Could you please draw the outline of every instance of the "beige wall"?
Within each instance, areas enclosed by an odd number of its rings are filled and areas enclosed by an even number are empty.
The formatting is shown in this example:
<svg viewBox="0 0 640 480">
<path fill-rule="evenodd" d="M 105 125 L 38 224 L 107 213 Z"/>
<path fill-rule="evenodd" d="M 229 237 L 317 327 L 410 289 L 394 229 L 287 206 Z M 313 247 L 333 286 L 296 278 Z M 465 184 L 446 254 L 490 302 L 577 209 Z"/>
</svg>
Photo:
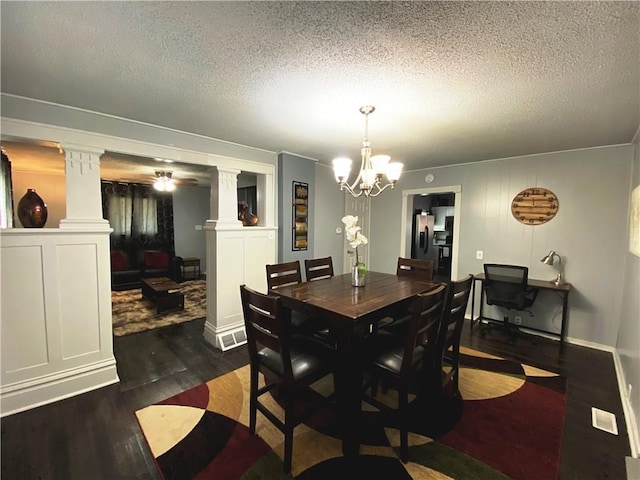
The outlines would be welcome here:
<svg viewBox="0 0 640 480">
<path fill-rule="evenodd" d="M 38 194 L 45 202 L 48 208 L 48 217 L 44 228 L 58 228 L 60 220 L 66 217 L 66 188 L 65 177 L 57 175 L 32 173 L 17 171 L 12 171 L 13 194 L 15 227 L 22 227 L 17 214 L 17 207 L 20 200 L 26 193 L 28 188 L 34 188 Z"/>
</svg>

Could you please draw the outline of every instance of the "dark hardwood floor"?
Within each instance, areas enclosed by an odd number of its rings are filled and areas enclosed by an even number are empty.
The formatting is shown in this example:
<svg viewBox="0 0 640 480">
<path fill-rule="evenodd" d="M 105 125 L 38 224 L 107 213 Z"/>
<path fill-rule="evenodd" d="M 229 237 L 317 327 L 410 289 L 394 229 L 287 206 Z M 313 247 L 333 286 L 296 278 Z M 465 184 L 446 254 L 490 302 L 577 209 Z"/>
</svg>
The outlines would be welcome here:
<svg viewBox="0 0 640 480">
<path fill-rule="evenodd" d="M 113 339 L 121 383 L 4 418 L 1 422 L 1 479 L 156 479 L 160 478 L 135 416 L 135 411 L 246 364 L 248 359 L 245 346 L 223 353 L 209 346 L 202 338 L 203 320 Z M 512 344 L 501 331 L 489 331 L 483 338 L 475 327 L 472 334 L 466 324 L 463 335 L 464 345 L 562 374 L 568 378 L 567 412 L 563 435 L 560 478 L 564 480 L 626 479 L 624 457 L 631 454 L 617 386 L 612 354 L 569 344 L 561 353 L 557 342 L 539 337 L 521 336 Z M 591 424 L 591 406 L 615 413 L 618 423 L 619 435 L 615 436 L 593 428 Z"/>
</svg>

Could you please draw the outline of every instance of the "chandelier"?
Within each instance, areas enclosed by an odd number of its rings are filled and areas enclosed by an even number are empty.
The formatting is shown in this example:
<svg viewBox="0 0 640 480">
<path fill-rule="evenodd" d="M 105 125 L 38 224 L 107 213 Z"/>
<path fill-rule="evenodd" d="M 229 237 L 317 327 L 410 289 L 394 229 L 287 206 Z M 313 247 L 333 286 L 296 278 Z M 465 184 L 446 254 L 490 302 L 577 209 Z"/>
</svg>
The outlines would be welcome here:
<svg viewBox="0 0 640 480">
<path fill-rule="evenodd" d="M 367 197 L 375 197 L 389 187 L 393 189 L 401 174 L 403 164 L 396 162 L 389 163 L 391 157 L 387 155 L 379 155 L 371 156 L 371 143 L 368 137 L 368 116 L 375 110 L 375 106 L 363 106 L 359 110 L 365 117 L 365 135 L 362 143 L 360 171 L 352 184 L 347 183 L 351 171 L 352 160 L 344 157 L 337 158 L 332 161 L 336 181 L 340 184 L 340 189 L 345 190 L 355 197 L 359 197 L 363 194 Z M 382 186 L 382 179 L 385 175 L 388 182 Z"/>
<path fill-rule="evenodd" d="M 172 178 L 172 171 L 155 171 L 156 179 L 153 185 L 156 190 L 161 191 L 167 191 L 169 192 L 175 190 L 175 184 Z"/>
</svg>

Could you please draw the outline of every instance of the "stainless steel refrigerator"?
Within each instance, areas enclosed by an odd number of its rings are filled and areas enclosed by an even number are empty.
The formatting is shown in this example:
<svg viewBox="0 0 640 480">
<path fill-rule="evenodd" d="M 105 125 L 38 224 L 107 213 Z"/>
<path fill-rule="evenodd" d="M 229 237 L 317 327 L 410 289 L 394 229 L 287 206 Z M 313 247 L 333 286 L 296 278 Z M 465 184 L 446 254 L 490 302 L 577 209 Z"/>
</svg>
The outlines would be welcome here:
<svg viewBox="0 0 640 480">
<path fill-rule="evenodd" d="M 411 258 L 430 260 L 434 261 L 434 269 L 437 269 L 438 251 L 438 247 L 433 245 L 434 229 L 434 216 L 426 214 L 418 214 L 414 215 L 412 228 L 413 238 L 411 253 Z"/>
</svg>

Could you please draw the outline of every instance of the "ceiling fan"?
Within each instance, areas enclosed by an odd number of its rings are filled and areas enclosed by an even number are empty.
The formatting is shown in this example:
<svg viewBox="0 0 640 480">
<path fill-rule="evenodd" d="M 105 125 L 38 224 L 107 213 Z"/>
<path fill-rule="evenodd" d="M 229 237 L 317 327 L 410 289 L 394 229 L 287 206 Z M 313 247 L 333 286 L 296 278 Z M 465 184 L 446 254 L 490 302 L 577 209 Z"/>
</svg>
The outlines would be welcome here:
<svg viewBox="0 0 640 480">
<path fill-rule="evenodd" d="M 196 178 L 180 179 L 173 178 L 173 171 L 169 170 L 155 170 L 155 176 L 153 182 L 154 188 L 159 191 L 174 191 L 177 185 L 197 186 L 198 182 Z"/>
</svg>

